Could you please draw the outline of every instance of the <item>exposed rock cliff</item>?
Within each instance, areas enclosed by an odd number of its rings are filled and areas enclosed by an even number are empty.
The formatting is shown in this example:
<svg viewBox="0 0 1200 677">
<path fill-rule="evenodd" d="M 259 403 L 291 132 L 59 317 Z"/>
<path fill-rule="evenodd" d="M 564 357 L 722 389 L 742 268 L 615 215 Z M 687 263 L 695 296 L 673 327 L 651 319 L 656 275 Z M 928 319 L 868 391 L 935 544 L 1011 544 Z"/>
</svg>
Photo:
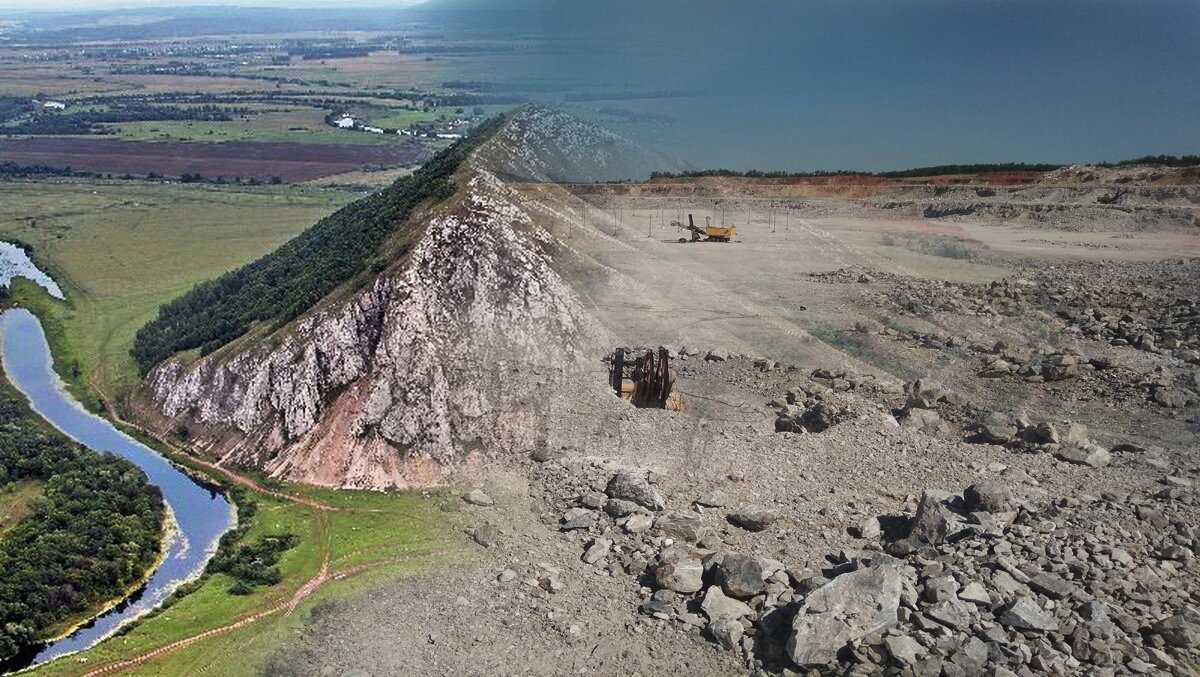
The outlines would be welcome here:
<svg viewBox="0 0 1200 677">
<path fill-rule="evenodd" d="M 604 334 L 557 271 L 551 254 L 561 244 L 534 222 L 519 196 L 491 171 L 500 164 L 505 174 L 538 179 L 555 160 L 515 145 L 535 126 L 541 134 L 561 132 L 567 118 L 542 119 L 546 111 L 528 110 L 517 114 L 507 128 L 486 144 L 463 172 L 460 193 L 425 217 L 422 236 L 405 264 L 381 273 L 372 284 L 339 302 L 326 304 L 243 352 L 222 351 L 190 363 L 175 359 L 158 366 L 147 378 L 149 397 L 160 414 L 195 428 L 193 443 L 231 462 L 265 468 L 273 476 L 323 485 L 381 488 L 434 482 L 446 472 L 491 455 L 530 445 L 532 426 L 522 423 L 539 394 L 528 378 L 510 378 L 511 371 L 536 365 L 571 366 Z"/>
</svg>

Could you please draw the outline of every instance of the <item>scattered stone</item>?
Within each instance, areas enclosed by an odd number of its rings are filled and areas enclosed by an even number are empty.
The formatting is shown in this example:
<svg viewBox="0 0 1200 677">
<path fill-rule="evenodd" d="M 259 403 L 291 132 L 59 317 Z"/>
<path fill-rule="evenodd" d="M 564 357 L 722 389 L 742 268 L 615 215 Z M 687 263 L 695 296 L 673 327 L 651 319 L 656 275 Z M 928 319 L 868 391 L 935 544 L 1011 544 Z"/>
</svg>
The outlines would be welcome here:
<svg viewBox="0 0 1200 677">
<path fill-rule="evenodd" d="M 665 508 L 665 501 L 659 492 L 653 488 L 643 473 L 631 471 L 621 471 L 614 475 L 607 484 L 605 492 L 610 498 L 630 501 L 653 511 L 659 511 Z"/>
<path fill-rule="evenodd" d="M 1009 509 L 1013 497 L 1011 492 L 1005 485 L 992 481 L 984 481 L 969 486 L 963 493 L 964 502 L 967 512 L 986 512 L 990 513 L 1003 512 Z"/>
<path fill-rule="evenodd" d="M 595 564 L 602 559 L 607 556 L 614 542 L 607 539 L 594 539 L 581 558 L 586 564 Z"/>
<path fill-rule="evenodd" d="M 564 513 L 561 519 L 560 530 L 566 531 L 577 529 L 589 529 L 595 525 L 596 521 L 596 515 L 593 511 L 583 508 L 571 508 Z"/>
<path fill-rule="evenodd" d="M 1054 617 L 1047 613 L 1032 599 L 1028 597 L 1019 597 L 997 617 L 1001 624 L 1021 630 L 1036 631 L 1040 632 L 1058 630 L 1058 624 Z"/>
<path fill-rule="evenodd" d="M 474 489 L 463 496 L 464 501 L 470 504 L 483 507 L 490 507 L 494 505 L 493 499 L 486 493 L 479 489 Z"/>
<path fill-rule="evenodd" d="M 714 566 L 714 584 L 719 585 L 728 596 L 740 599 L 748 599 L 765 591 L 766 585 L 763 567 L 758 559 L 740 554 L 726 554 L 719 563 Z"/>
<path fill-rule="evenodd" d="M 728 501 L 727 496 L 722 492 L 717 490 L 708 493 L 696 500 L 696 504 L 705 507 L 718 508 L 725 507 Z"/>
<path fill-rule="evenodd" d="M 1200 646 L 1200 611 L 1190 607 L 1185 607 L 1175 615 L 1155 623 L 1152 629 L 1154 633 L 1161 636 L 1169 645 L 1183 649 L 1195 648 Z"/>
<path fill-rule="evenodd" d="M 706 591 L 700 607 L 711 620 L 727 619 L 736 620 L 750 615 L 754 612 L 746 603 L 726 596 L 719 586 L 711 586 Z"/>
<path fill-rule="evenodd" d="M 696 593 L 702 589 L 704 569 L 700 559 L 688 558 L 671 563 L 661 564 L 655 569 L 655 578 L 659 585 L 671 591 L 686 594 Z"/>
<path fill-rule="evenodd" d="M 495 543 L 498 536 L 498 530 L 492 523 L 486 523 L 473 530 L 472 534 L 472 539 L 478 544 L 484 547 L 490 547 Z"/>
<path fill-rule="evenodd" d="M 750 531 L 758 532 L 766 529 L 779 519 L 779 514 L 773 510 L 757 504 L 752 504 L 743 507 L 729 516 L 729 521 L 735 525 Z"/>
<path fill-rule="evenodd" d="M 737 646 L 744 633 L 744 629 L 741 623 L 733 619 L 721 618 L 710 622 L 706 629 L 706 633 L 725 650 L 732 650 Z"/>
</svg>

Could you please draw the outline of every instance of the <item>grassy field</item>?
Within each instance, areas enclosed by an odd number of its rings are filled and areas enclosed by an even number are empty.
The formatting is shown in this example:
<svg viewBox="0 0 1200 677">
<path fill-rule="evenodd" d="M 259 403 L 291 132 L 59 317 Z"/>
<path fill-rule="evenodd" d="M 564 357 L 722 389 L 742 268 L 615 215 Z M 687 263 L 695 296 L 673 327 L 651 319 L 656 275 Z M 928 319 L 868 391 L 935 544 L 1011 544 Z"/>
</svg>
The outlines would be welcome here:
<svg viewBox="0 0 1200 677">
<path fill-rule="evenodd" d="M 364 145 L 375 144 L 400 143 L 404 141 L 395 135 L 380 135 L 332 128 L 324 123 L 324 111 L 298 108 L 294 110 L 256 114 L 230 121 L 156 121 L 123 123 L 114 127 L 121 138 L 132 140 L 173 140 L 210 142 L 233 141 L 251 141 Z"/>
<path fill-rule="evenodd" d="M 402 129 L 416 123 L 436 120 L 440 118 L 453 117 L 455 108 L 448 109 L 414 110 L 396 109 L 385 115 L 371 118 L 369 124 L 377 127 L 386 128 Z"/>
<path fill-rule="evenodd" d="M 193 185 L 166 185 L 130 182 L 108 183 L 13 183 L 0 186 L 6 207 L 0 215 L 0 238 L 14 237 L 34 245 L 38 263 L 48 269 L 67 293 L 68 303 L 55 302 L 19 279 L 13 287 L 14 297 L 39 315 L 50 339 L 60 373 L 76 385 L 92 377 L 116 397 L 125 394 L 139 382 L 136 367 L 128 353 L 135 331 L 155 315 L 158 306 L 205 280 L 261 256 L 355 197 L 344 192 L 292 186 L 235 189 Z M 86 399 L 86 394 L 73 387 L 73 393 Z"/>
<path fill-rule="evenodd" d="M 246 624 L 151 659 L 121 673 L 136 675 L 191 674 L 240 675 L 257 673 L 270 654 L 303 623 L 313 605 L 322 600 L 342 598 L 360 592 L 367 584 L 378 584 L 417 572 L 447 555 L 459 552 L 466 542 L 456 528 L 458 502 L 440 494 L 427 497 L 415 491 L 390 494 L 350 491 L 322 491 L 296 486 L 285 490 L 324 502 L 334 510 L 323 510 L 249 491 L 258 508 L 245 539 L 251 542 L 264 535 L 294 533 L 301 537 L 299 545 L 285 554 L 280 563 L 283 582 L 270 588 L 256 588 L 253 594 L 239 597 L 228 592 L 233 580 L 223 574 L 209 575 L 195 591 L 118 635 L 79 655 L 67 657 L 31 672 L 36 675 L 76 675 L 86 670 L 136 657 L 168 644 L 284 606 L 328 563 L 329 580 L 297 603 L 293 612 L 282 609 Z"/>
<path fill-rule="evenodd" d="M 12 483 L 0 488 L 0 540 L 4 537 L 5 533 L 15 525 L 26 515 L 29 503 L 43 494 L 44 484 L 40 482 L 24 481 Z"/>
</svg>

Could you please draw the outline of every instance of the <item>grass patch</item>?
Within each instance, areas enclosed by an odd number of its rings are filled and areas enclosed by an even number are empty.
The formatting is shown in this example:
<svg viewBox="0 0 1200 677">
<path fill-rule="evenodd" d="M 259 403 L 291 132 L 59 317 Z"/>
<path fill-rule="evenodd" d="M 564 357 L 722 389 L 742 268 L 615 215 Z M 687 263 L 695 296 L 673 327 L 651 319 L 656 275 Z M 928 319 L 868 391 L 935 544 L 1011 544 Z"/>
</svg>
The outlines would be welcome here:
<svg viewBox="0 0 1200 677">
<path fill-rule="evenodd" d="M 465 541 L 454 526 L 459 519 L 447 509 L 451 498 L 417 492 L 382 493 L 353 491 L 327 491 L 286 484 L 285 491 L 318 498 L 341 510 L 323 511 L 253 492 L 246 493 L 258 506 L 242 541 L 250 544 L 284 532 L 299 536 L 296 546 L 282 553 L 278 563 L 283 582 L 269 587 L 255 587 L 246 595 L 229 594 L 236 581 L 224 573 L 210 574 L 194 591 L 119 636 L 112 637 L 87 651 L 33 670 L 34 675 L 77 675 L 82 657 L 90 668 L 131 658 L 163 645 L 228 623 L 287 602 L 304 583 L 316 576 L 327 556 L 332 579 L 303 601 L 292 614 L 279 612 L 236 630 L 214 636 L 142 664 L 121 674 L 145 675 L 186 674 L 241 675 L 258 673 L 272 651 L 302 625 L 311 607 L 323 600 L 339 599 L 419 570 L 463 546 Z"/>
<path fill-rule="evenodd" d="M 440 108 L 427 111 L 419 110 L 393 109 L 385 115 L 370 118 L 367 124 L 386 129 L 403 129 L 413 124 L 432 121 L 444 118 L 449 118 L 455 115 L 455 108 Z"/>
<path fill-rule="evenodd" d="M 155 121 L 124 123 L 114 129 L 118 136 L 126 140 L 145 141 L 169 141 L 220 142 L 236 141 L 285 142 L 311 144 L 371 145 L 406 142 L 400 136 L 364 133 L 327 127 L 313 127 L 306 124 L 287 126 L 276 126 L 271 114 L 264 114 L 257 119 L 209 122 L 201 121 Z"/>
<path fill-rule="evenodd" d="M 31 501 L 43 495 L 45 483 L 38 481 L 22 481 L 8 484 L 0 488 L 0 540 L 4 538 L 5 533 L 21 520 L 28 512 L 28 507 Z"/>
</svg>

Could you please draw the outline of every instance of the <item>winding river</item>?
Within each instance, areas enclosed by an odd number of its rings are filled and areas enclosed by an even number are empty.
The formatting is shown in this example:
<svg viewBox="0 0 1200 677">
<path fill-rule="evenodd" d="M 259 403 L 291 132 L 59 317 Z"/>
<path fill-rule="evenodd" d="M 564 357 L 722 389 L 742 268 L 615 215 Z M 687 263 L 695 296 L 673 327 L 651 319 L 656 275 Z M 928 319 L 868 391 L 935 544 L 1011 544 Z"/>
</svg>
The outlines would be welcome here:
<svg viewBox="0 0 1200 677">
<path fill-rule="evenodd" d="M 169 463 L 164 457 L 115 428 L 106 420 L 86 411 L 66 393 L 60 380 L 53 370 L 50 351 L 40 323 L 32 313 L 18 308 L 0 313 L 0 338 L 4 370 L 10 380 L 29 400 L 33 408 L 58 430 L 94 451 L 117 454 L 138 466 L 161 491 L 174 522 L 164 544 L 165 555 L 144 586 L 111 609 L 99 615 L 69 635 L 49 643 L 10 669 L 39 664 L 67 654 L 86 649 L 112 633 L 125 623 L 151 610 L 166 598 L 181 584 L 202 572 L 223 534 L 234 526 L 236 518 L 232 507 L 222 495 L 198 483 Z"/>
</svg>

